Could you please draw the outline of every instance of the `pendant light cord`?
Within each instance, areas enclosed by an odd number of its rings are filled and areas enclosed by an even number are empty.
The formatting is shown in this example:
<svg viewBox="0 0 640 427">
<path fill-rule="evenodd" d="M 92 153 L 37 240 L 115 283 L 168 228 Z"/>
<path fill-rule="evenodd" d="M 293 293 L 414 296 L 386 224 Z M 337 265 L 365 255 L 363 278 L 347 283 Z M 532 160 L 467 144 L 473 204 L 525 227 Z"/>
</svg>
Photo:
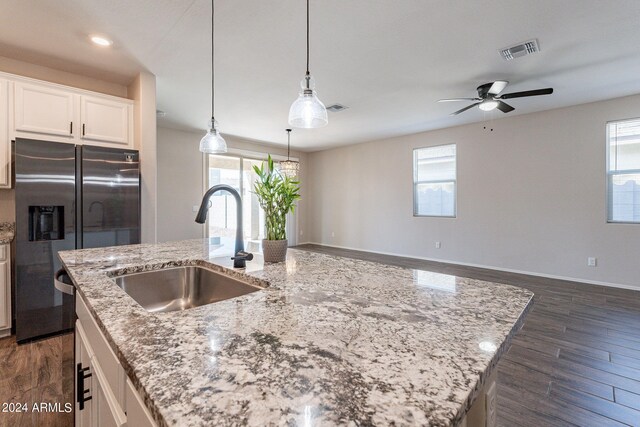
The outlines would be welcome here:
<svg viewBox="0 0 640 427">
<path fill-rule="evenodd" d="M 288 146 L 287 157 L 287 161 L 291 160 L 290 159 L 290 135 L 291 129 L 286 129 L 288 136 Z"/>
<path fill-rule="evenodd" d="M 309 52 L 310 48 L 309 37 L 309 0 L 307 0 L 307 23 L 306 21 L 307 27 L 307 35 L 306 33 L 307 39 L 307 51 L 306 62 L 307 60 L 306 67 L 306 75 L 310 75 L 309 68 Z"/>
<path fill-rule="evenodd" d="M 214 86 L 215 77 L 214 60 L 214 0 L 212 0 L 211 5 L 211 73 L 212 77 L 211 98 L 212 124 L 213 128 L 215 102 L 214 104 L 214 95 L 215 91 Z"/>
</svg>

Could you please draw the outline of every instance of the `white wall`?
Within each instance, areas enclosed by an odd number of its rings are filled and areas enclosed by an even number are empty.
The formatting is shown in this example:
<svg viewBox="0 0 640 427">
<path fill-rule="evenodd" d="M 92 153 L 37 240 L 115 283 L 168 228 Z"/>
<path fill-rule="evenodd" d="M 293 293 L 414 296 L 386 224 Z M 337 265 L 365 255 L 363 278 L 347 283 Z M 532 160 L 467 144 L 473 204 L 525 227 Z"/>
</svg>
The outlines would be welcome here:
<svg viewBox="0 0 640 427">
<path fill-rule="evenodd" d="M 196 214 L 192 209 L 194 205 L 199 205 L 205 191 L 203 179 L 203 155 L 199 151 L 199 142 L 204 133 L 189 132 L 159 127 L 157 131 L 158 143 L 158 242 L 203 237 L 204 226 L 194 222 Z M 269 146 L 252 141 L 240 139 L 232 136 L 224 135 L 228 148 L 281 155 L 286 155 L 286 148 Z M 300 158 L 301 170 L 300 178 L 302 199 L 298 202 L 297 221 L 300 228 L 305 227 L 305 207 L 307 203 L 305 189 L 307 161 L 307 155 L 293 150 L 290 155 Z"/>
<path fill-rule="evenodd" d="M 192 205 L 199 205 L 203 194 L 203 158 L 198 149 L 198 144 L 202 135 L 165 128 L 157 128 L 158 144 L 158 238 L 160 242 L 203 237 L 203 226 L 194 222 L 196 213 L 192 212 Z"/>
<path fill-rule="evenodd" d="M 147 72 L 141 72 L 128 88 L 130 98 L 135 101 L 135 135 L 136 147 L 140 153 L 141 183 L 141 243 L 155 243 L 157 239 L 157 148 L 156 111 L 156 76 Z"/>
<path fill-rule="evenodd" d="M 6 57 L 0 56 L 0 71 L 59 84 L 78 88 L 125 98 L 128 96 L 128 91 L 126 86 L 69 72 L 51 68 Z"/>
<path fill-rule="evenodd" d="M 479 123 L 311 153 L 308 157 L 307 193 L 309 194 L 306 241 L 332 245 L 536 273 L 640 288 L 640 224 L 606 224 L 605 125 L 607 121 L 640 116 L 640 94 L 629 97 L 495 120 L 485 124 Z M 412 168 L 412 150 L 417 147 L 456 143 L 458 152 L 458 210 L 456 219 L 413 217 Z M 585 266 L 589 255 L 599 258 L 597 268 Z M 435 249 L 435 241 L 442 241 L 442 249 Z"/>
</svg>

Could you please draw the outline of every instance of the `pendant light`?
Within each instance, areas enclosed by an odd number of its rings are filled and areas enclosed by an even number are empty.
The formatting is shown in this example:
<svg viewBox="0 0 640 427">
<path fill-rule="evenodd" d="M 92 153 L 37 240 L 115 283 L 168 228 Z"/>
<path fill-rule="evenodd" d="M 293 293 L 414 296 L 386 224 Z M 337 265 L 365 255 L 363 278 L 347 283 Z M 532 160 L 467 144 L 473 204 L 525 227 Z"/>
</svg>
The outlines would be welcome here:
<svg viewBox="0 0 640 427">
<path fill-rule="evenodd" d="M 315 89 L 315 80 L 311 75 L 309 69 L 309 0 L 307 0 L 307 62 L 306 73 L 301 83 L 301 90 L 298 97 L 291 106 L 288 121 L 291 126 L 298 128 L 318 128 L 324 126 L 328 123 L 327 111 L 324 105 L 318 98 Z"/>
<path fill-rule="evenodd" d="M 214 0 L 212 0 L 211 5 L 211 75 L 212 79 L 211 88 L 211 119 L 208 124 L 208 130 L 205 136 L 201 139 L 199 149 L 203 153 L 227 153 L 227 146 L 225 141 L 218 130 L 218 124 L 214 117 L 214 66 Z"/>
<path fill-rule="evenodd" d="M 290 160 L 290 134 L 293 129 L 286 129 L 288 141 L 287 160 L 285 161 L 281 161 L 279 164 L 280 173 L 286 177 L 293 178 L 297 177 L 299 170 L 299 161 Z"/>
</svg>

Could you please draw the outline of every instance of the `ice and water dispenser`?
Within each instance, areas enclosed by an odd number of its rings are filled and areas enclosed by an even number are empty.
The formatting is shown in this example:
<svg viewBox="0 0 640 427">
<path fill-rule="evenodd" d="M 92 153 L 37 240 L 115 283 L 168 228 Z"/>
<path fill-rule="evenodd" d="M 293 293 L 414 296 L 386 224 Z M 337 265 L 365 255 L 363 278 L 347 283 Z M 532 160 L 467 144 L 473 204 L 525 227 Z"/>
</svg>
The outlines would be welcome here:
<svg viewBox="0 0 640 427">
<path fill-rule="evenodd" d="M 39 241 L 60 240 L 64 240 L 64 206 L 29 206 L 29 241 Z"/>
</svg>

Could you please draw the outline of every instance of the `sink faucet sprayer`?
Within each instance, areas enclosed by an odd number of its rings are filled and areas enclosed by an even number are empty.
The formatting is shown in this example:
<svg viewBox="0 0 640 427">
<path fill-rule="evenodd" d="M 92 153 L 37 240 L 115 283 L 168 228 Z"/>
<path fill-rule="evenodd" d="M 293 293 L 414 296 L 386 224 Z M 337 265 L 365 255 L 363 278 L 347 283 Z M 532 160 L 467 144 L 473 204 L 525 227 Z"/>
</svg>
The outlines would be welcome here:
<svg viewBox="0 0 640 427">
<path fill-rule="evenodd" d="M 237 205 L 237 226 L 235 244 L 235 256 L 231 258 L 234 260 L 234 268 L 242 268 L 246 267 L 246 260 L 253 260 L 253 254 L 244 251 L 243 232 L 243 216 L 241 196 L 233 187 L 225 184 L 220 184 L 212 187 L 204 194 L 200 207 L 195 220 L 196 223 L 204 224 L 206 220 L 209 207 L 209 201 L 212 195 L 218 191 L 227 191 L 234 197 Z"/>
</svg>

